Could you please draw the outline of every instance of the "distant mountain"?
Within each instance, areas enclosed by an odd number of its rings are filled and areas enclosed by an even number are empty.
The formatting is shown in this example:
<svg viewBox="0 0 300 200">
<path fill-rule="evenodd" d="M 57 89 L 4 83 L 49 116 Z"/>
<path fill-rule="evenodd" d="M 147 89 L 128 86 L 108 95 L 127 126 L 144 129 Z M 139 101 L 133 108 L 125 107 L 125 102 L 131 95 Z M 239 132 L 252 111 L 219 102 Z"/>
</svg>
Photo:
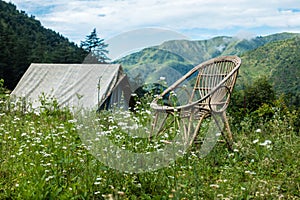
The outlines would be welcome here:
<svg viewBox="0 0 300 200">
<path fill-rule="evenodd" d="M 13 89 L 21 77 L 32 62 L 69 63 L 81 63 L 87 54 L 87 53 L 63 36 L 49 29 L 44 28 L 39 21 L 32 16 L 29 17 L 24 11 L 18 11 L 15 5 L 0 0 L 0 79 L 5 79 L 5 86 L 11 89 Z"/>
<path fill-rule="evenodd" d="M 288 33 L 281 33 L 279 34 L 275 34 L 263 37 L 259 36 L 251 39 L 242 39 L 235 37 L 231 37 L 221 36 L 213 38 L 208 40 L 192 41 L 183 40 L 173 41 L 168 41 L 158 46 L 154 47 L 155 48 L 166 50 L 179 55 L 195 65 L 211 58 L 216 57 L 222 55 L 239 55 L 250 50 L 252 50 L 271 42 L 288 39 L 300 34 Z"/>
<path fill-rule="evenodd" d="M 168 83 L 172 83 L 194 66 L 202 62 L 211 58 L 223 55 L 239 55 L 242 59 L 242 65 L 240 71 L 240 77 L 237 82 L 240 86 L 246 82 L 251 83 L 252 80 L 260 76 L 265 75 L 270 78 L 277 92 L 282 93 L 287 93 L 300 91 L 299 84 L 299 75 L 300 63 L 298 62 L 300 58 L 300 47 L 299 42 L 300 34 L 292 33 L 280 33 L 263 37 L 259 36 L 251 39 L 242 39 L 231 37 L 222 36 L 213 38 L 208 40 L 193 41 L 183 40 L 178 40 L 168 41 L 158 46 L 144 49 L 139 52 L 128 55 L 115 62 L 121 63 L 125 70 L 132 79 L 139 79 L 140 82 L 154 82 L 159 80 L 159 76 L 165 76 Z"/>
</svg>

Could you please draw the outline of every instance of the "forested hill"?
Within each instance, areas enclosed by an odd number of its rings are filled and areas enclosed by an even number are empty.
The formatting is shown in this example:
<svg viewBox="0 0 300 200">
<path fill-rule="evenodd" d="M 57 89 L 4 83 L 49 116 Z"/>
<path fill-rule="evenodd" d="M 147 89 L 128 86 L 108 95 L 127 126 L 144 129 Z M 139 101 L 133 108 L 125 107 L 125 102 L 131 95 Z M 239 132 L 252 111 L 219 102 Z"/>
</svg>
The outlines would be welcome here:
<svg viewBox="0 0 300 200">
<path fill-rule="evenodd" d="M 18 11 L 15 5 L 0 0 L 0 79 L 4 79 L 5 85 L 8 89 L 13 89 L 30 64 L 34 62 L 53 63 L 81 63 L 86 55 L 86 52 L 63 36 L 53 31 L 42 26 L 41 23 L 32 16 L 28 16 L 24 11 Z"/>
<path fill-rule="evenodd" d="M 289 95 L 292 103 L 295 104 L 300 98 L 300 34 L 294 33 L 280 33 L 262 37 L 257 37 L 250 39 L 243 39 L 221 36 L 207 40 L 195 41 L 182 40 L 174 41 L 168 41 L 158 46 L 144 49 L 139 52 L 132 54 L 115 61 L 121 63 L 128 75 L 133 79 L 142 79 L 146 82 L 150 82 L 154 80 L 158 80 L 160 76 L 165 76 L 167 81 L 172 83 L 179 78 L 173 74 L 183 74 L 189 70 L 195 65 L 211 58 L 223 55 L 239 55 L 242 59 L 242 65 L 240 69 L 240 75 L 237 84 L 237 88 L 241 89 L 246 85 L 251 85 L 257 79 L 261 77 L 266 77 L 273 86 L 277 94 L 284 94 Z"/>
<path fill-rule="evenodd" d="M 292 103 L 299 105 L 300 95 L 300 37 L 293 37 L 293 38 L 285 40 L 270 43 L 266 45 L 260 47 L 254 50 L 241 55 L 242 61 L 243 61 L 239 81 L 250 85 L 252 81 L 260 77 L 264 76 L 268 78 L 274 87 L 275 91 L 280 94 L 283 93 L 290 96 Z"/>
<path fill-rule="evenodd" d="M 181 73 L 184 73 L 191 69 L 193 66 L 211 58 L 223 55 L 237 55 L 241 56 L 245 54 L 245 58 L 242 62 L 251 60 L 260 63 L 259 59 L 261 58 L 260 53 L 255 54 L 255 50 L 262 46 L 270 52 L 264 55 L 264 59 L 268 60 L 270 55 L 277 55 L 272 61 L 274 63 L 268 63 L 268 67 L 276 67 L 278 62 L 285 62 L 286 60 L 280 60 L 282 56 L 276 54 L 286 55 L 288 57 L 291 51 L 297 51 L 294 46 L 284 48 L 284 44 L 290 39 L 295 39 L 291 41 L 298 41 L 300 34 L 292 33 L 279 33 L 263 37 L 262 36 L 246 39 L 237 38 L 233 37 L 221 36 L 206 40 L 193 41 L 185 40 L 180 40 L 168 41 L 158 46 L 148 48 L 144 49 L 139 52 L 131 54 L 120 59 L 114 62 L 122 63 L 122 65 L 133 79 L 139 73 L 143 75 L 144 79 L 153 79 L 151 77 L 157 74 L 168 76 L 171 68 Z M 262 67 L 258 70 L 250 71 L 253 67 L 251 62 L 248 64 L 243 64 L 241 71 L 246 71 L 252 75 L 247 77 L 247 79 L 251 79 L 258 75 L 262 75 L 258 73 L 267 67 Z M 172 75 L 170 75 L 169 81 L 173 82 L 177 79 Z M 247 57 L 248 52 L 252 55 Z M 161 74 L 162 70 L 166 74 Z M 148 68 L 151 64 L 151 70 Z M 267 44 L 273 44 L 270 46 Z"/>
</svg>

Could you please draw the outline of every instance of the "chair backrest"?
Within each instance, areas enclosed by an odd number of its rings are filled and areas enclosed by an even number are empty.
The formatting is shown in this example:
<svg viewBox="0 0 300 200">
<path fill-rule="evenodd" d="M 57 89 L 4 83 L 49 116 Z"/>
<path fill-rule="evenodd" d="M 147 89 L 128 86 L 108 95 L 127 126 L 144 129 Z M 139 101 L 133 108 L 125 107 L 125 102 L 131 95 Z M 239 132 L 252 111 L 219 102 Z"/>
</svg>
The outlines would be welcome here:
<svg viewBox="0 0 300 200">
<path fill-rule="evenodd" d="M 157 110 L 171 110 L 175 108 L 180 109 L 190 108 L 192 106 L 200 106 L 216 110 L 218 110 L 218 104 L 223 108 L 227 107 L 223 105 L 228 105 L 230 96 L 232 92 L 238 74 L 238 70 L 241 64 L 241 59 L 236 56 L 222 56 L 215 58 L 211 59 L 196 66 L 164 91 L 156 98 L 154 100 L 151 104 L 152 107 Z M 159 103 L 159 100 L 163 99 L 167 96 L 173 97 L 171 94 L 176 94 L 177 99 L 175 104 L 170 101 L 166 104 Z"/>
<path fill-rule="evenodd" d="M 197 76 L 195 84 L 191 95 L 189 101 L 191 103 L 203 98 L 204 98 L 203 104 L 216 103 L 222 101 L 229 101 L 229 97 L 227 94 L 232 92 L 238 74 L 238 70 L 242 61 L 236 56 L 224 56 L 213 59 L 196 66 L 197 70 Z M 212 98 L 205 98 L 208 94 Z"/>
</svg>

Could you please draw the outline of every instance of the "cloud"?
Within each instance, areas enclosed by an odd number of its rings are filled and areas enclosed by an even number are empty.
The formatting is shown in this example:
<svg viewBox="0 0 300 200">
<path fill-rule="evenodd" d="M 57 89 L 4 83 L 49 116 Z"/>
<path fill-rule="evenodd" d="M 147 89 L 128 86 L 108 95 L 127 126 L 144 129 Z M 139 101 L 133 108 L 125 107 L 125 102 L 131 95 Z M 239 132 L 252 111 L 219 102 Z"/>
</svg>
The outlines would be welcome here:
<svg viewBox="0 0 300 200">
<path fill-rule="evenodd" d="M 35 15 L 37 19 L 41 20 L 42 24 L 47 27 L 59 32 L 76 42 L 80 41 L 96 27 L 101 37 L 108 38 L 123 32 L 135 29 L 148 27 L 165 28 L 180 32 L 196 39 L 205 36 L 236 34 L 240 31 L 248 31 L 255 32 L 255 28 L 259 28 L 264 27 L 279 30 L 288 30 L 300 31 L 300 10 L 297 1 L 291 0 L 282 1 L 278 0 L 262 1 L 242 0 L 171 0 L 100 0 L 62 0 L 58 1 L 48 0 L 11 0 L 20 9 L 25 11 L 30 14 Z"/>
</svg>

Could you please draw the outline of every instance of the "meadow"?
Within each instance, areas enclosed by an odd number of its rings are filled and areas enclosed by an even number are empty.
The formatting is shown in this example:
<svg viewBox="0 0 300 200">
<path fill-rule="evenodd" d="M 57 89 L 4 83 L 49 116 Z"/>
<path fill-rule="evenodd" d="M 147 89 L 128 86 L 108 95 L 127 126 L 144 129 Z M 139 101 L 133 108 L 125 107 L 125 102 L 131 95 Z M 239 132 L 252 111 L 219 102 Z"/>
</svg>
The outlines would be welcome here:
<svg viewBox="0 0 300 200">
<path fill-rule="evenodd" d="M 8 96 L 2 95 L 0 105 L 0 199 L 300 199 L 300 137 L 299 133 L 292 124 L 295 119 L 293 112 L 283 112 L 273 106 L 274 115 L 269 120 L 263 120 L 259 123 L 253 123 L 251 116 L 245 118 L 237 124 L 232 125 L 234 137 L 233 151 L 229 150 L 225 143 L 218 142 L 207 156 L 199 158 L 199 147 L 195 144 L 183 155 L 169 165 L 156 170 L 139 173 L 118 171 L 107 166 L 101 162 L 92 155 L 87 145 L 82 142 L 79 132 L 81 127 L 71 111 L 66 108 L 60 108 L 54 99 L 41 99 L 42 107 L 39 113 L 32 109 L 27 109 L 31 106 L 22 102 L 16 103 L 10 100 Z M 117 129 L 107 129 L 107 136 L 113 143 L 135 151 L 154 151 L 156 147 L 147 149 L 145 141 L 136 146 L 136 139 L 127 137 Z M 103 111 L 97 119 L 107 124 L 111 124 L 116 116 L 111 116 L 109 112 Z M 138 113 L 144 120 L 151 116 L 147 110 L 142 108 Z"/>
</svg>

